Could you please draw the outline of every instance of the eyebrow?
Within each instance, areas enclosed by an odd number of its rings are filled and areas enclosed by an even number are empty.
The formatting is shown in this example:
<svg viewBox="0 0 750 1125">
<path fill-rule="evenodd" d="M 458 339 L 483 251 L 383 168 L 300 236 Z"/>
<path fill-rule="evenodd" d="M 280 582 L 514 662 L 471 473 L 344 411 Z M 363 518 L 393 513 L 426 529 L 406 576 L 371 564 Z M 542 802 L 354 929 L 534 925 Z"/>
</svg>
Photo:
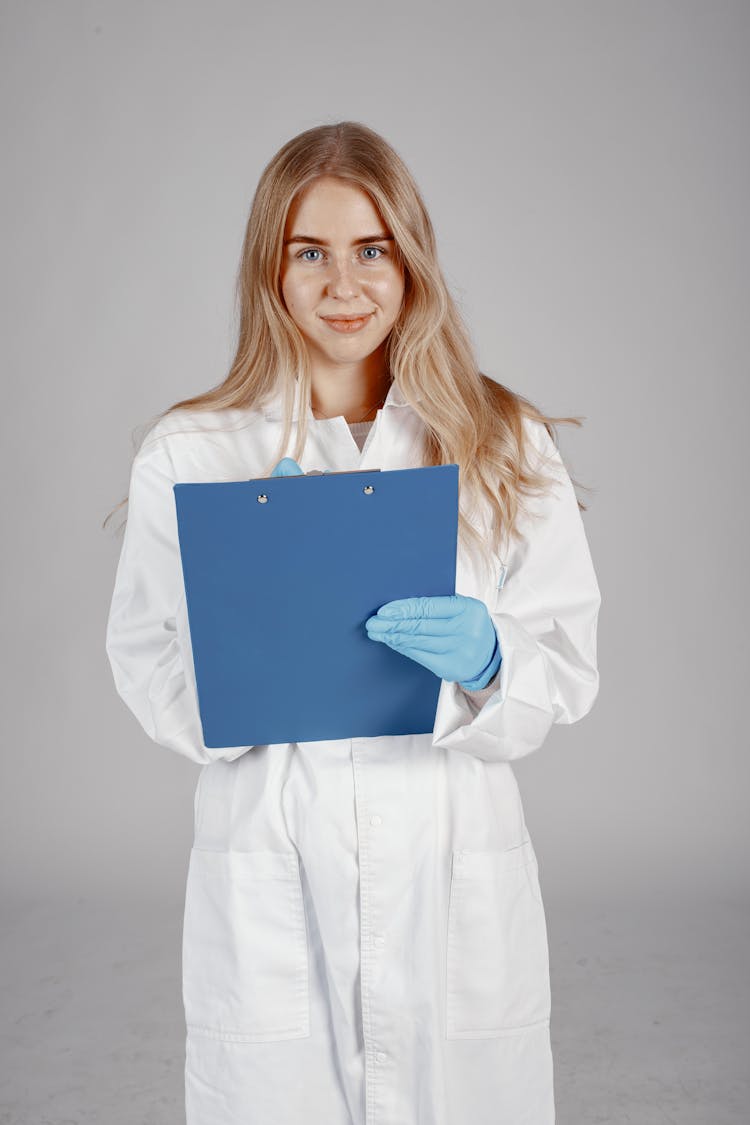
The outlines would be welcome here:
<svg viewBox="0 0 750 1125">
<path fill-rule="evenodd" d="M 292 243 L 312 243 L 322 246 L 329 246 L 330 244 L 319 238 L 302 234 L 297 234 L 284 241 L 284 245 L 288 245 Z M 376 241 L 393 240 L 394 235 L 382 233 L 378 233 L 361 238 L 354 241 L 352 245 L 360 245 Z"/>
</svg>

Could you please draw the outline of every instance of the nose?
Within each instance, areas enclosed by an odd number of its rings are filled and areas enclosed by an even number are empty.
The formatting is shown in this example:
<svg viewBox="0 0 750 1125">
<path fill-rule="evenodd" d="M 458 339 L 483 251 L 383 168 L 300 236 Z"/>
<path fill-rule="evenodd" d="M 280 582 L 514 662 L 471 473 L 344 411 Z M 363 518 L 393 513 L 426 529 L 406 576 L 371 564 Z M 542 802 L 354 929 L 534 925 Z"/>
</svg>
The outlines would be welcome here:
<svg viewBox="0 0 750 1125">
<path fill-rule="evenodd" d="M 342 300 L 349 300 L 360 292 L 360 286 L 355 276 L 355 272 L 352 264 L 348 259 L 332 261 L 326 287 L 329 295 Z"/>
</svg>

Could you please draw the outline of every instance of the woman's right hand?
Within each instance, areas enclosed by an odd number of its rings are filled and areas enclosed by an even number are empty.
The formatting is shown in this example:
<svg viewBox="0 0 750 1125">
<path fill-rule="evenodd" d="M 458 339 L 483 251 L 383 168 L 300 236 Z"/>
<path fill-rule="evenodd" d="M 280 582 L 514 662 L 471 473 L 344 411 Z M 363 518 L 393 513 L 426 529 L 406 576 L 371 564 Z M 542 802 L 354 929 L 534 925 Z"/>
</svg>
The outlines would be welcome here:
<svg viewBox="0 0 750 1125">
<path fill-rule="evenodd" d="M 304 471 L 295 460 L 289 457 L 285 457 L 277 463 L 270 476 L 279 476 L 304 475 Z"/>
<path fill-rule="evenodd" d="M 295 460 L 289 457 L 286 457 L 278 462 L 271 474 L 271 476 L 305 475 L 303 470 Z M 331 470 L 312 470 L 313 473 L 321 472 L 325 474 Z"/>
</svg>

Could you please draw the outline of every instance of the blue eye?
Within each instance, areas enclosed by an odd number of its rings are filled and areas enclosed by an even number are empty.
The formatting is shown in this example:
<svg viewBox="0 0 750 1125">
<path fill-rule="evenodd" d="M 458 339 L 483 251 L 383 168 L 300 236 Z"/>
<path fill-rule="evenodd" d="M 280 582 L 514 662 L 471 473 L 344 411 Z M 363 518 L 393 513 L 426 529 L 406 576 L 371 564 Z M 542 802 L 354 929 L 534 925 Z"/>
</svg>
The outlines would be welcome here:
<svg viewBox="0 0 750 1125">
<path fill-rule="evenodd" d="M 309 254 L 321 254 L 321 249 L 314 247 L 310 247 L 297 254 L 297 259 L 310 262 L 316 261 L 319 259 L 310 259 L 305 256 Z M 363 248 L 363 252 L 373 250 L 378 252 L 377 256 L 365 258 L 368 261 L 378 261 L 379 257 L 387 255 L 387 250 L 381 247 L 372 245 Z"/>
</svg>

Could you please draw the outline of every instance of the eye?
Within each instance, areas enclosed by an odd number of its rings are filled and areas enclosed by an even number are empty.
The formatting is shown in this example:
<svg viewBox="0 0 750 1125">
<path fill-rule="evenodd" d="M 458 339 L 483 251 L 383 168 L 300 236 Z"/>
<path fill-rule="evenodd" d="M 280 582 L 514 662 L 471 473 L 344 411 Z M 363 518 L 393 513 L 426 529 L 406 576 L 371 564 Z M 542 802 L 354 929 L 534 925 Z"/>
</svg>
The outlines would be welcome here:
<svg viewBox="0 0 750 1125">
<path fill-rule="evenodd" d="M 381 256 L 387 256 L 388 252 L 384 247 L 374 245 L 370 245 L 363 248 L 362 252 L 366 261 L 378 261 Z M 308 247 L 296 255 L 298 260 L 306 261 L 312 263 L 317 263 L 320 259 L 307 257 L 307 255 L 314 254 L 322 254 L 321 249 L 316 247 Z M 372 251 L 376 252 L 374 255 L 369 253 Z"/>
</svg>

